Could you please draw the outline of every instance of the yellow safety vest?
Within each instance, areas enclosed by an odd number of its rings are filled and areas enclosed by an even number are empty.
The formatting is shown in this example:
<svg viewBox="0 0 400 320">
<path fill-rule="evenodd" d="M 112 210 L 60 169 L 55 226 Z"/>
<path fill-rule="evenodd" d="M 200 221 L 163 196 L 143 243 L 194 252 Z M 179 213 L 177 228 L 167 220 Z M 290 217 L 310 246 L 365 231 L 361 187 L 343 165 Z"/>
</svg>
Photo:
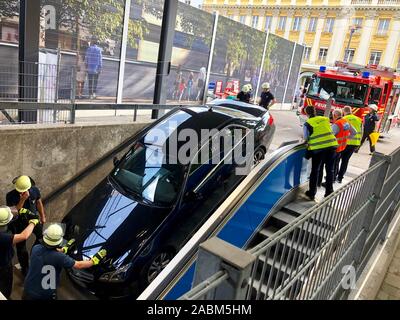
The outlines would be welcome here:
<svg viewBox="0 0 400 320">
<path fill-rule="evenodd" d="M 330 123 L 329 118 L 321 116 L 317 116 L 307 120 L 307 123 L 313 128 L 313 132 L 310 136 L 308 142 L 308 150 L 314 150 L 323 149 L 331 147 L 337 147 L 338 143 L 336 138 L 332 130 Z"/>
<path fill-rule="evenodd" d="M 347 115 L 343 117 L 343 118 L 347 120 L 352 126 L 355 129 L 356 133 L 352 139 L 349 139 L 347 144 L 350 145 L 356 146 L 360 146 L 361 142 L 362 134 L 362 120 L 358 117 L 354 115 Z"/>
</svg>

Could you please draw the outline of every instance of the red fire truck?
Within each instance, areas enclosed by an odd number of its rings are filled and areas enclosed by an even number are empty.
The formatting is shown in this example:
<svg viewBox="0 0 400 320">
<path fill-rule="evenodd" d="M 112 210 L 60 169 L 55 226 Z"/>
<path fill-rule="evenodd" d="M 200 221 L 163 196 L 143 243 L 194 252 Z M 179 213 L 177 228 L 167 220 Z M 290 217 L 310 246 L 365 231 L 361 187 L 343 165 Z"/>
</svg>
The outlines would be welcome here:
<svg viewBox="0 0 400 320">
<path fill-rule="evenodd" d="M 327 100 L 332 96 L 332 109 L 337 108 L 342 108 L 347 105 L 353 107 L 353 114 L 361 118 L 368 113 L 368 104 L 376 104 L 378 107 L 378 114 L 382 120 L 391 107 L 388 103 L 396 77 L 394 69 L 373 65 L 364 66 L 355 64 L 337 61 L 334 67 L 329 69 L 325 66 L 321 66 L 319 71 L 314 74 L 309 85 L 304 102 L 304 106 L 313 105 L 317 110 L 317 114 L 324 115 Z"/>
</svg>

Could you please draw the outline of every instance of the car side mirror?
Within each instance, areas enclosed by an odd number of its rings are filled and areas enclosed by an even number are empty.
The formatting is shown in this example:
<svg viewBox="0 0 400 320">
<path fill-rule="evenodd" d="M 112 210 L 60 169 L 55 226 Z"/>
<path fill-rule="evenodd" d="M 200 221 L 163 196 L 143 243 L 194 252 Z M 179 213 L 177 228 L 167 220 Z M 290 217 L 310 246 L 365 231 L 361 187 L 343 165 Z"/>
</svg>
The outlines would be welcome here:
<svg viewBox="0 0 400 320">
<path fill-rule="evenodd" d="M 114 156 L 113 161 L 114 166 L 118 166 L 121 160 L 119 160 L 116 156 L 115 158 Z"/>
</svg>

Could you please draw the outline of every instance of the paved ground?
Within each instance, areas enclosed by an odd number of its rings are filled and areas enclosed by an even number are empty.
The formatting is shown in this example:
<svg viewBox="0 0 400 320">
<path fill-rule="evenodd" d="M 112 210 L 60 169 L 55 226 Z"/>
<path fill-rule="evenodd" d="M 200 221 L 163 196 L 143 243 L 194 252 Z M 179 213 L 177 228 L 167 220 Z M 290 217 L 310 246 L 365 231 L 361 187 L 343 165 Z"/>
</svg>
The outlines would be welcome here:
<svg viewBox="0 0 400 320">
<path fill-rule="evenodd" d="M 271 147 L 272 149 L 276 149 L 284 142 L 302 139 L 302 128 L 299 120 L 294 111 L 271 110 L 274 118 L 277 129 Z M 384 299 L 389 298 L 400 298 L 400 248 L 398 248 L 395 258 L 386 279 L 379 297 Z M 369 152 L 367 144 L 361 148 L 360 152 L 352 157 L 349 167 L 347 176 L 344 180 L 342 185 L 335 184 L 335 188 L 339 188 L 356 177 L 368 168 L 371 156 Z M 125 110 L 123 115 L 114 116 L 114 111 L 110 114 L 94 115 L 93 114 L 78 115 L 77 122 L 97 122 L 101 123 L 108 122 L 118 123 L 133 122 L 133 113 L 127 114 Z M 59 299 L 93 299 L 93 296 L 83 293 L 76 289 L 64 275 L 62 278 L 59 294 Z M 400 129 L 395 129 L 377 144 L 377 151 L 388 154 L 400 146 Z M 22 292 L 22 285 L 23 281 L 20 273 L 17 269 L 15 273 L 14 291 L 12 297 L 14 299 L 20 299 Z M 150 121 L 150 111 L 141 111 L 137 120 L 144 121 Z M 317 200 L 323 197 L 322 187 L 317 195 Z"/>
</svg>

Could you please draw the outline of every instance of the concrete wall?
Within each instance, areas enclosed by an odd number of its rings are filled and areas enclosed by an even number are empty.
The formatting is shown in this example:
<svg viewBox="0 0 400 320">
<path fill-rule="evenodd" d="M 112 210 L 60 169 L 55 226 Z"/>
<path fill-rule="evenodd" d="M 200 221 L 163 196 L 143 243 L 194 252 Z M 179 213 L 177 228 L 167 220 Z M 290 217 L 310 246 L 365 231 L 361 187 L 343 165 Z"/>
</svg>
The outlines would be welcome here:
<svg viewBox="0 0 400 320">
<path fill-rule="evenodd" d="M 5 194 L 13 188 L 12 181 L 14 177 L 23 174 L 31 176 L 36 182 L 44 196 L 74 176 L 96 160 L 144 127 L 147 123 L 129 123 L 125 124 L 109 124 L 95 125 L 97 124 L 56 126 L 44 125 L 0 126 L 0 204 L 5 204 Z M 60 202 L 48 204 L 54 209 L 47 208 L 48 220 L 57 221 L 83 196 L 101 180 L 105 177 L 113 165 L 109 163 L 104 165 L 86 178 L 65 196 L 53 202 Z M 60 207 L 61 203 L 65 204 Z"/>
</svg>

